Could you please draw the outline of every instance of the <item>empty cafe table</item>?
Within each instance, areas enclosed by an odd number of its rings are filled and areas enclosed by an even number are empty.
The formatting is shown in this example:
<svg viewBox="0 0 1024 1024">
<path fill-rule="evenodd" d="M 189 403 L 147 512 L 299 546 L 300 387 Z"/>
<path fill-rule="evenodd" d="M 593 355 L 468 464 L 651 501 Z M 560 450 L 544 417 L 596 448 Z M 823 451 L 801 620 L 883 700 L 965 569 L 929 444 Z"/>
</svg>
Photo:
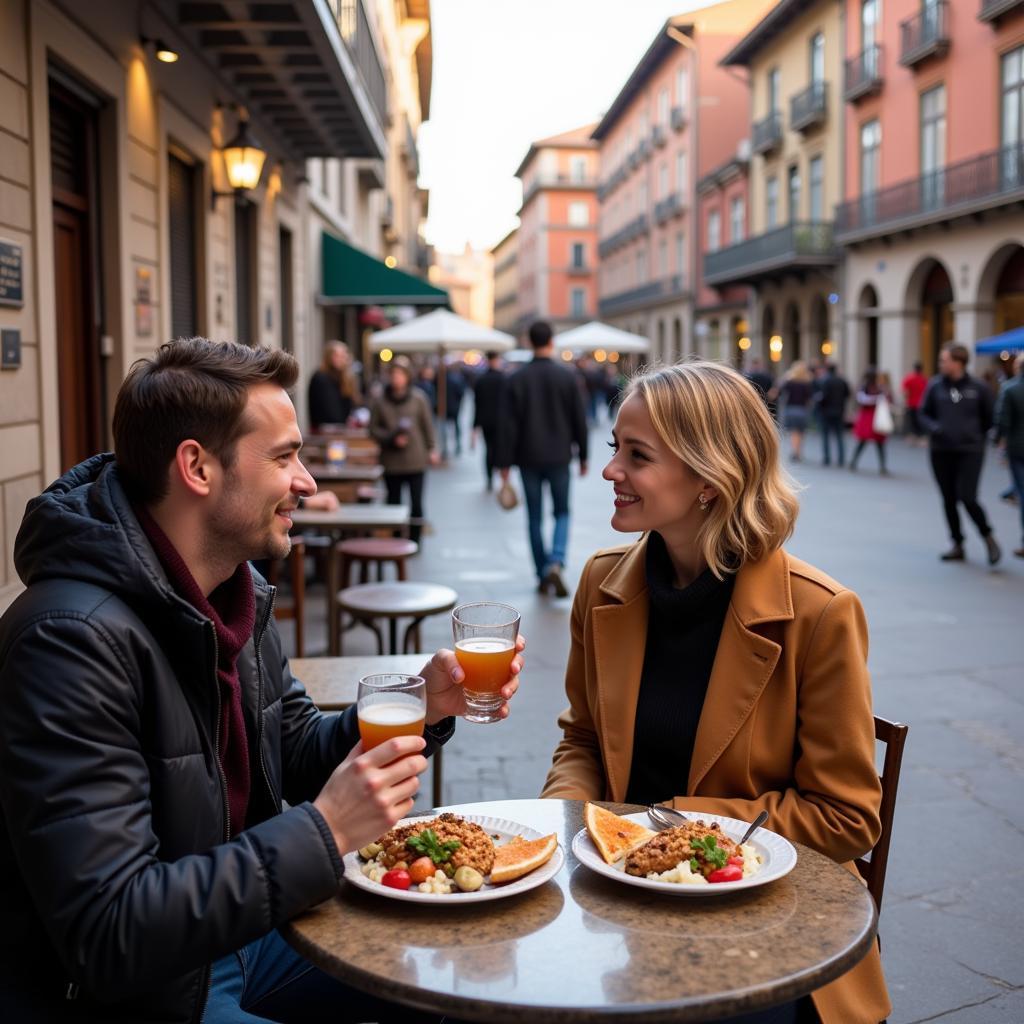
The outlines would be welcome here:
<svg viewBox="0 0 1024 1024">
<path fill-rule="evenodd" d="M 379 463 L 367 464 L 348 460 L 339 464 L 323 463 L 307 463 L 306 469 L 317 483 L 318 487 L 333 491 L 342 502 L 354 501 L 359 487 L 378 482 L 383 476 L 383 468 Z"/>
<path fill-rule="evenodd" d="M 396 582 L 359 584 L 340 591 L 337 596 L 336 607 L 339 615 L 344 612 L 371 628 L 377 637 L 379 653 L 383 654 L 383 638 L 376 624 L 377 619 L 387 619 L 389 641 L 387 654 L 398 654 L 397 624 L 399 619 L 408 618 L 412 620 L 406 630 L 401 653 L 408 653 L 410 640 L 414 636 L 418 645 L 418 626 L 426 617 L 450 611 L 455 605 L 459 595 L 452 589 L 444 585 L 415 581 Z M 340 629 L 334 628 L 338 641 L 338 651 L 332 653 L 340 653 Z"/>
</svg>

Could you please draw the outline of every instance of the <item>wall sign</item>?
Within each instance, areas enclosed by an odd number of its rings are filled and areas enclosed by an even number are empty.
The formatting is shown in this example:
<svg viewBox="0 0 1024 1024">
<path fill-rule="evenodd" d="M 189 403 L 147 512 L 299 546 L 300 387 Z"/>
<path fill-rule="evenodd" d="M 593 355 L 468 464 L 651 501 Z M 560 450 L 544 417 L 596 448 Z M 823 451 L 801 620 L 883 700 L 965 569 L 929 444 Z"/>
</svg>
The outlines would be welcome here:
<svg viewBox="0 0 1024 1024">
<path fill-rule="evenodd" d="M 152 290 L 152 271 L 145 267 L 136 267 L 135 294 L 134 300 L 136 333 L 137 337 L 150 337 L 153 331 Z"/>
<path fill-rule="evenodd" d="M 22 307 L 23 303 L 23 249 L 20 245 L 0 239 L 0 304 L 8 306 Z"/>
</svg>

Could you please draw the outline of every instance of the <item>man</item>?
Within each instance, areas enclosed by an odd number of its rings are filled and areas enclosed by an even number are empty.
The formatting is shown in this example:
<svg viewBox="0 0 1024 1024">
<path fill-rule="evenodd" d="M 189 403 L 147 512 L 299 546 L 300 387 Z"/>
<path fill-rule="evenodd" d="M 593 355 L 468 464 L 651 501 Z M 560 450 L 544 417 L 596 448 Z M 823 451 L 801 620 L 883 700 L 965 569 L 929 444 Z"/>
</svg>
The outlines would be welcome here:
<svg viewBox="0 0 1024 1024">
<path fill-rule="evenodd" d="M 1022 545 L 1012 552 L 1017 557 L 1024 558 L 1024 353 L 1016 357 L 1015 365 L 1016 374 L 1001 390 L 998 429 L 1000 444 L 1005 450 L 1009 463 L 1011 475 L 1015 484 L 1020 504 L 1022 527 Z"/>
<path fill-rule="evenodd" d="M 913 438 L 913 443 L 926 444 L 925 432 L 920 422 L 919 411 L 928 382 L 923 372 L 922 362 L 914 362 L 912 371 L 903 378 L 902 389 L 908 418 L 907 429 Z"/>
<path fill-rule="evenodd" d="M 777 407 L 775 399 L 777 394 L 774 378 L 764 365 L 763 361 L 756 357 L 751 360 L 748 370 L 743 374 L 759 392 L 773 418 L 777 416 Z"/>
<path fill-rule="evenodd" d="M 843 467 L 845 463 L 844 435 L 845 431 L 845 411 L 850 392 L 849 384 L 838 372 L 835 363 L 826 363 L 825 376 L 818 382 L 817 407 L 822 433 L 823 466 L 831 465 L 831 438 L 835 437 L 837 448 L 838 466 Z"/>
<path fill-rule="evenodd" d="M 137 362 L 119 391 L 112 420 L 116 454 L 100 454 L 73 468 L 30 503 L 15 544 L 15 565 L 27 588 L 0 620 L 0 904 L 5 908 L 0 973 L 0 1018 L 11 1021 L 237 1022 L 263 1020 L 407 1020 L 411 1014 L 336 984 L 293 953 L 275 930 L 289 918 L 332 895 L 340 882 L 343 855 L 373 840 L 410 810 L 427 755 L 448 739 L 463 705 L 454 656 L 440 651 L 425 668 L 428 697 L 426 738 L 402 736 L 363 753 L 354 709 L 335 717 L 321 716 L 289 671 L 272 616 L 273 590 L 249 569 L 248 559 L 284 557 L 290 548 L 291 512 L 316 486 L 297 457 L 302 441 L 288 394 L 297 377 L 297 363 L 284 352 L 192 339 L 162 346 L 154 359 Z"/>
<path fill-rule="evenodd" d="M 940 490 L 953 546 L 939 557 L 944 561 L 961 561 L 965 559 L 963 535 L 957 504 L 962 503 L 985 542 L 989 564 L 994 565 L 1000 560 L 1001 552 L 983 509 L 976 497 L 984 456 L 986 435 L 993 422 L 993 395 L 984 384 L 967 373 L 968 351 L 963 345 L 950 343 L 944 346 L 939 355 L 939 374 L 929 382 L 919 409 L 919 421 L 930 437 L 930 454 L 933 473 Z"/>
<path fill-rule="evenodd" d="M 477 379 L 474 389 L 474 430 L 483 435 L 486 490 L 491 491 L 493 487 L 492 476 L 496 467 L 498 434 L 499 424 L 507 379 L 502 369 L 501 356 L 496 352 L 487 352 L 487 370 Z"/>
<path fill-rule="evenodd" d="M 538 591 L 543 594 L 552 591 L 559 597 L 568 596 L 568 589 L 563 576 L 569 529 L 569 467 L 575 451 L 581 477 L 587 472 L 588 437 L 583 399 L 574 371 L 555 363 L 552 330 L 547 322 L 537 320 L 528 331 L 535 358 L 511 376 L 508 385 L 506 412 L 501 422 L 501 478 L 507 481 L 510 465 L 517 465 L 520 469 L 528 518 L 529 537 L 538 580 Z M 545 549 L 542 526 L 542 491 L 545 483 L 550 491 L 554 510 L 554 533 L 550 549 Z"/>
</svg>

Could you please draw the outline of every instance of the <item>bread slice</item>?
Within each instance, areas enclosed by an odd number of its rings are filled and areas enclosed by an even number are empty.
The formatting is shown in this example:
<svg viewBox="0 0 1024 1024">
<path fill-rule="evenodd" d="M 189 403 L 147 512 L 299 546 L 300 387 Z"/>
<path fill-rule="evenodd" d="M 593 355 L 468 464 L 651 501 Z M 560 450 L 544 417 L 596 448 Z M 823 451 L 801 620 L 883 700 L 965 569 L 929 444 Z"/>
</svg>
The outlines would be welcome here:
<svg viewBox="0 0 1024 1024">
<path fill-rule="evenodd" d="M 656 835 L 656 832 L 642 825 L 619 816 L 596 804 L 587 802 L 585 809 L 584 819 L 589 836 L 606 863 L 614 864 Z"/>
<path fill-rule="evenodd" d="M 518 837 L 506 844 L 496 848 L 493 866 L 490 873 L 490 880 L 493 885 L 512 881 L 524 876 L 546 863 L 553 855 L 557 847 L 557 835 L 553 834 L 534 840 L 524 840 Z"/>
</svg>

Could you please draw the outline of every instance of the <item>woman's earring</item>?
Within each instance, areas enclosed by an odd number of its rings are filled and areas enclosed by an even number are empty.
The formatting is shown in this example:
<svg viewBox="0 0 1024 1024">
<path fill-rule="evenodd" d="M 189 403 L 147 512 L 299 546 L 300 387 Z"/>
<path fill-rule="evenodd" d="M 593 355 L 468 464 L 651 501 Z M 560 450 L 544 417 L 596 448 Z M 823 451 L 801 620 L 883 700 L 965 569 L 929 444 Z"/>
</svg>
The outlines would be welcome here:
<svg viewBox="0 0 1024 1024">
<path fill-rule="evenodd" d="M 708 497 L 702 492 L 698 494 L 698 501 L 700 510 L 705 513 L 709 511 L 710 504 Z"/>
</svg>

